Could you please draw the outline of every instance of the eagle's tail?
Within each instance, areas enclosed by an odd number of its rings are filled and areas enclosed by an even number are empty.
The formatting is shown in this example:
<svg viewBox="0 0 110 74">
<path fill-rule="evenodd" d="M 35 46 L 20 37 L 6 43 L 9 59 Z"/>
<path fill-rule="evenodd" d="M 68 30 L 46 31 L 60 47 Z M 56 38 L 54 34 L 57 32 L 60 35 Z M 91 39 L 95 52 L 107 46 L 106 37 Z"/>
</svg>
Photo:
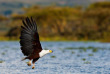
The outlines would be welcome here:
<svg viewBox="0 0 110 74">
<path fill-rule="evenodd" d="M 21 61 L 23 61 L 27 59 L 28 59 L 28 57 L 24 57 L 24 59 L 23 57 Z"/>
</svg>

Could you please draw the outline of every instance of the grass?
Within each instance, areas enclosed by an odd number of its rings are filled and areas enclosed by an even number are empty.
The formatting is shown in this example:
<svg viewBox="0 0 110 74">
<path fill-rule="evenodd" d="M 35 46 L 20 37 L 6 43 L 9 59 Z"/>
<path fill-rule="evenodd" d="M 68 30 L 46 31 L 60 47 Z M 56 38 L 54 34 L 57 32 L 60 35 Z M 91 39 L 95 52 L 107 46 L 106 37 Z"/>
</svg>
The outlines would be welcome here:
<svg viewBox="0 0 110 74">
<path fill-rule="evenodd" d="M 98 48 L 95 48 L 91 51 L 93 52 L 97 52 L 98 50 Z"/>
<path fill-rule="evenodd" d="M 56 56 L 51 56 L 51 58 L 56 58 Z"/>
<path fill-rule="evenodd" d="M 3 55 L 5 55 L 5 52 L 0 53 Z"/>
<path fill-rule="evenodd" d="M 94 47 L 89 46 L 87 49 L 93 49 Z"/>
<path fill-rule="evenodd" d="M 85 40 L 83 39 L 83 40 L 74 40 L 74 39 L 69 39 L 67 37 L 55 36 L 54 37 L 42 37 L 40 36 L 40 39 L 41 41 L 81 41 L 81 42 L 83 41 L 83 42 L 108 42 L 108 41 L 105 41 L 103 40 L 103 41 L 102 40 L 95 40 L 95 41 L 92 41 L 92 40 Z M 16 38 L 16 37 L 11 38 L 11 39 L 9 37 L 6 37 L 6 36 L 0 36 L 0 41 L 19 41 L 19 38 Z M 84 47 L 75 48 L 71 47 L 67 49 L 84 49 Z M 93 49 L 94 47 L 91 47 L 92 46 L 88 47 L 88 49 Z M 110 41 L 109 41 L 110 42 Z"/>
<path fill-rule="evenodd" d="M 55 36 L 53 37 L 40 37 L 40 40 L 43 41 L 71 41 L 72 39 L 71 40 L 66 38 L 66 37 Z"/>
<path fill-rule="evenodd" d="M 0 63 L 3 63 L 5 61 L 0 61 Z"/>
<path fill-rule="evenodd" d="M 70 53 L 75 54 L 75 52 L 73 51 Z"/>
<path fill-rule="evenodd" d="M 76 40 L 71 38 L 69 39 L 66 37 L 59 36 L 49 37 L 44 37 L 40 36 L 40 40 L 43 41 L 79 41 L 83 42 L 81 41 L 86 42 L 100 42 L 100 40 L 93 41 L 91 40 Z M 0 41 L 14 41 L 12 40 L 17 41 L 19 40 L 19 36 L 18 38 L 14 37 L 13 36 L 10 40 L 10 38 L 3 35 L 0 36 Z M 101 42 L 102 42 L 102 41 L 101 40 Z M 75 49 L 75 48 L 74 47 L 74 49 Z"/>
<path fill-rule="evenodd" d="M 73 49 L 77 49 L 72 47 L 66 47 L 68 48 L 63 48 L 65 49 L 72 50 Z"/>
<path fill-rule="evenodd" d="M 84 58 L 81 60 L 86 61 L 86 59 Z"/>
<path fill-rule="evenodd" d="M 87 61 L 85 61 L 84 64 L 91 64 L 91 62 Z"/>
<path fill-rule="evenodd" d="M 0 41 L 14 41 L 12 40 L 16 41 L 20 40 L 15 38 L 10 39 L 9 37 L 1 36 L 0 37 Z"/>
<path fill-rule="evenodd" d="M 88 54 L 88 56 L 93 56 L 93 54 Z"/>
<path fill-rule="evenodd" d="M 11 40 L 7 37 L 5 37 L 1 36 L 0 39 L 0 41 L 8 41 Z"/>
</svg>

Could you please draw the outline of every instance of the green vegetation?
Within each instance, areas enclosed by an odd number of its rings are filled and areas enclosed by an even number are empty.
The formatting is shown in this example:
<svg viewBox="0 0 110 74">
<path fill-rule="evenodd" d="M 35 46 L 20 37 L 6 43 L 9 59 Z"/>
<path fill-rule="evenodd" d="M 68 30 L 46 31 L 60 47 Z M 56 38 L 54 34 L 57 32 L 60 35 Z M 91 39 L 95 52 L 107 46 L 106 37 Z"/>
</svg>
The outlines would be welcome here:
<svg viewBox="0 0 110 74">
<path fill-rule="evenodd" d="M 26 13 L 21 15 L 17 14 L 12 14 L 11 18 L 4 21 L 8 21 L 10 22 L 4 24 L 8 24 L 5 26 L 10 28 L 9 29 L 8 32 L 2 33 L 5 34 L 0 37 L 0 40 L 18 40 L 20 35 L 20 27 L 22 24 L 21 19 L 23 19 L 28 16 L 29 17 L 31 17 L 32 16 L 36 21 L 38 25 L 38 30 L 40 35 L 40 39 L 48 41 L 53 40 L 59 41 L 60 40 L 72 40 L 76 41 L 79 40 L 83 40 L 88 41 L 86 40 L 93 41 L 102 41 L 109 42 L 110 40 L 110 2 L 99 2 L 101 3 L 96 3 L 92 4 L 86 9 L 84 10 L 80 8 L 82 7 L 74 7 L 76 8 L 71 7 L 67 7 L 49 6 L 47 7 L 33 6 L 29 8 L 23 8 L 25 12 Z M 85 51 L 87 50 L 83 48 Z"/>
<path fill-rule="evenodd" d="M 5 55 L 5 52 L 0 53 L 3 55 Z"/>
<path fill-rule="evenodd" d="M 3 63 L 5 61 L 0 61 L 0 63 Z"/>
<path fill-rule="evenodd" d="M 84 58 L 81 60 L 86 61 L 86 59 Z"/>
<path fill-rule="evenodd" d="M 91 62 L 87 61 L 85 62 L 83 63 L 85 64 L 91 64 Z"/>
<path fill-rule="evenodd" d="M 97 52 L 98 50 L 99 49 L 95 48 L 91 51 L 93 52 Z"/>
<path fill-rule="evenodd" d="M 56 56 L 51 56 L 51 58 L 56 58 Z"/>
<path fill-rule="evenodd" d="M 71 47 L 67 47 L 63 49 L 71 50 L 76 49 L 78 48 Z"/>
<path fill-rule="evenodd" d="M 73 51 L 70 53 L 75 54 L 75 52 Z"/>
<path fill-rule="evenodd" d="M 88 48 L 89 49 L 94 53 L 99 51 L 97 50 L 102 50 L 106 48 L 94 47 L 88 46 L 90 47 L 72 47 L 60 48 L 59 49 L 63 51 L 61 52 L 65 52 L 65 50 L 72 50 L 72 52 L 70 53 L 74 54 L 75 52 L 73 50 L 77 50 L 78 49 L 80 53 L 85 52 L 87 52 Z M 93 54 L 88 54 L 88 56 L 93 56 Z"/>
<path fill-rule="evenodd" d="M 93 54 L 88 54 L 88 56 L 93 56 Z"/>
</svg>

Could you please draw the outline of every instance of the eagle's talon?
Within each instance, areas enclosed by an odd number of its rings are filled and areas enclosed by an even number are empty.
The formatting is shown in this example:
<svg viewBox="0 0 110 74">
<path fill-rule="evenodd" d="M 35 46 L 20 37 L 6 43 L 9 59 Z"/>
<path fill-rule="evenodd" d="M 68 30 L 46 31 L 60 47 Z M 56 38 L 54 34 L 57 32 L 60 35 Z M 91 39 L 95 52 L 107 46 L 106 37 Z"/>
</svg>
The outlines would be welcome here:
<svg viewBox="0 0 110 74">
<path fill-rule="evenodd" d="M 31 68 L 34 69 L 36 67 L 34 66 Z"/>
<path fill-rule="evenodd" d="M 26 64 L 29 66 L 31 66 L 31 63 Z"/>
</svg>

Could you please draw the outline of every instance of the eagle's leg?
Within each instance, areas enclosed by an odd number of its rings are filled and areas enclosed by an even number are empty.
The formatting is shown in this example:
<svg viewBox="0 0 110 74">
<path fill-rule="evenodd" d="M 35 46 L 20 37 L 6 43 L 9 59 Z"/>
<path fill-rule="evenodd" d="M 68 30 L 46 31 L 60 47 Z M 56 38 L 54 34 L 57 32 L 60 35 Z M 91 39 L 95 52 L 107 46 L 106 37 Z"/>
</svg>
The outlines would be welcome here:
<svg viewBox="0 0 110 74">
<path fill-rule="evenodd" d="M 37 59 L 33 59 L 32 63 L 33 63 L 32 69 L 36 68 L 35 67 L 35 62 L 40 58 L 35 58 Z"/>
<path fill-rule="evenodd" d="M 31 66 L 31 60 L 28 60 L 30 61 L 26 64 L 29 66 Z"/>
<path fill-rule="evenodd" d="M 36 68 L 35 67 L 35 63 L 33 63 L 32 69 Z"/>
</svg>

